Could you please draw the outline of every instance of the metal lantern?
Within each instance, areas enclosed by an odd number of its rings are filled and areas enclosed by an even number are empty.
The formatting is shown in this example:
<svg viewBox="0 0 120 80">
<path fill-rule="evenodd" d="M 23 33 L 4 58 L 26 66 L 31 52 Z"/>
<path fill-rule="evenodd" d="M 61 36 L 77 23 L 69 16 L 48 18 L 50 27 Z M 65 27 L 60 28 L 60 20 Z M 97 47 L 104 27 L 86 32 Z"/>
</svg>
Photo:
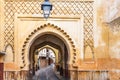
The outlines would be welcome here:
<svg viewBox="0 0 120 80">
<path fill-rule="evenodd" d="M 41 6 L 41 10 L 43 10 L 44 19 L 45 17 L 47 19 L 49 17 L 50 13 L 51 9 L 52 11 L 52 4 L 48 1 L 50 0 L 45 0 Z"/>
</svg>

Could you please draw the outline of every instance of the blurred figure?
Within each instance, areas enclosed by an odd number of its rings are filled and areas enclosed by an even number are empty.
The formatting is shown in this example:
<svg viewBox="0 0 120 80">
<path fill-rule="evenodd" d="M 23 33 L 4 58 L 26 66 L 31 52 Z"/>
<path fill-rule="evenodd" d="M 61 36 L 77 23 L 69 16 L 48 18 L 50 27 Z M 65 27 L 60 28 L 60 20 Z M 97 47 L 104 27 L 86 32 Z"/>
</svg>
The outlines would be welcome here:
<svg viewBox="0 0 120 80">
<path fill-rule="evenodd" d="M 39 70 L 35 72 L 35 77 L 34 75 L 33 80 L 59 80 L 59 79 L 56 75 L 54 71 L 55 65 L 53 62 L 51 65 L 45 68 L 39 69 Z"/>
</svg>

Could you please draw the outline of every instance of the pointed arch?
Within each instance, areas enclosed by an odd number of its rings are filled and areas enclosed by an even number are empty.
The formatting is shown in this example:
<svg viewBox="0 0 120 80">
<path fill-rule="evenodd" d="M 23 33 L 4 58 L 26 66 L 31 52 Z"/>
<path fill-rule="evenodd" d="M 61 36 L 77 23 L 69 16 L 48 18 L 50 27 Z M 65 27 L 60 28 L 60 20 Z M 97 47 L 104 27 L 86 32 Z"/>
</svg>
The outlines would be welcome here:
<svg viewBox="0 0 120 80">
<path fill-rule="evenodd" d="M 26 60 L 29 60 L 27 59 L 27 55 L 29 55 L 29 50 L 31 45 L 34 41 L 36 39 L 40 36 L 45 34 L 48 33 L 46 34 L 51 34 L 56 36 L 60 38 L 62 40 L 64 40 L 62 41 L 66 43 L 65 44 L 67 47 L 69 55 L 69 57 L 68 55 L 69 59 L 67 63 L 69 64 L 70 63 L 74 64 L 76 61 L 76 49 L 74 43 L 68 34 L 63 30 L 59 27 L 54 25 L 55 24 L 53 24 L 47 23 L 49 24 L 45 24 L 39 27 L 32 32 L 31 32 L 30 36 L 29 34 L 28 36 L 24 42 L 22 49 L 22 54 L 21 52 L 22 57 L 23 65 L 20 67 L 23 68 L 27 65 L 27 66 L 30 65 L 26 63 L 28 62 L 28 63 L 30 62 Z"/>
<path fill-rule="evenodd" d="M 86 46 L 84 49 L 84 58 L 85 62 L 87 60 L 94 60 L 94 55 L 93 50 L 91 46 Z"/>
<path fill-rule="evenodd" d="M 5 54 L 4 61 L 7 62 L 13 62 L 14 60 L 14 55 L 13 48 L 11 44 L 8 44 L 5 48 L 6 56 Z"/>
</svg>

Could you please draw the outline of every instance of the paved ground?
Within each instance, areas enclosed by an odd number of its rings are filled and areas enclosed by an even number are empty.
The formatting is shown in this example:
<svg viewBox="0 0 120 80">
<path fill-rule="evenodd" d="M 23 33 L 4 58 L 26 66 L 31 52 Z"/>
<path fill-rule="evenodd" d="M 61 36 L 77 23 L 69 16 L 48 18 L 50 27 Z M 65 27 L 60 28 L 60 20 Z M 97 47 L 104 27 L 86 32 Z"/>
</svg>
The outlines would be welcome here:
<svg viewBox="0 0 120 80">
<path fill-rule="evenodd" d="M 59 78 L 55 73 L 53 67 L 54 66 L 48 66 L 48 67 L 41 69 L 36 72 L 34 78 L 33 76 L 33 80 L 62 80 L 60 79 Z"/>
</svg>

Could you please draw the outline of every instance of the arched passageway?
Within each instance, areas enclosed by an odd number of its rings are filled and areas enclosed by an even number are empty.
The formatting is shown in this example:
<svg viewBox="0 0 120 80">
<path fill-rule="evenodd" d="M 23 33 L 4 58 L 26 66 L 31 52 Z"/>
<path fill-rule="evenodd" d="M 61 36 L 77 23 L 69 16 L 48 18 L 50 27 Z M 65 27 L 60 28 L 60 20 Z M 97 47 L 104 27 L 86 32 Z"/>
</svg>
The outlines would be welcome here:
<svg viewBox="0 0 120 80">
<path fill-rule="evenodd" d="M 63 40 L 62 40 L 55 35 L 53 34 L 46 34 L 48 33 L 45 34 L 40 36 L 36 39 L 35 39 L 30 47 L 29 60 L 30 62 L 29 69 L 31 73 L 29 74 L 35 75 L 35 72 L 43 68 L 47 67 L 51 64 L 54 63 L 55 65 L 55 70 L 58 74 L 59 72 L 59 75 L 68 79 L 69 79 L 69 74 L 67 60 L 68 62 L 68 51 L 66 46 Z"/>
</svg>

